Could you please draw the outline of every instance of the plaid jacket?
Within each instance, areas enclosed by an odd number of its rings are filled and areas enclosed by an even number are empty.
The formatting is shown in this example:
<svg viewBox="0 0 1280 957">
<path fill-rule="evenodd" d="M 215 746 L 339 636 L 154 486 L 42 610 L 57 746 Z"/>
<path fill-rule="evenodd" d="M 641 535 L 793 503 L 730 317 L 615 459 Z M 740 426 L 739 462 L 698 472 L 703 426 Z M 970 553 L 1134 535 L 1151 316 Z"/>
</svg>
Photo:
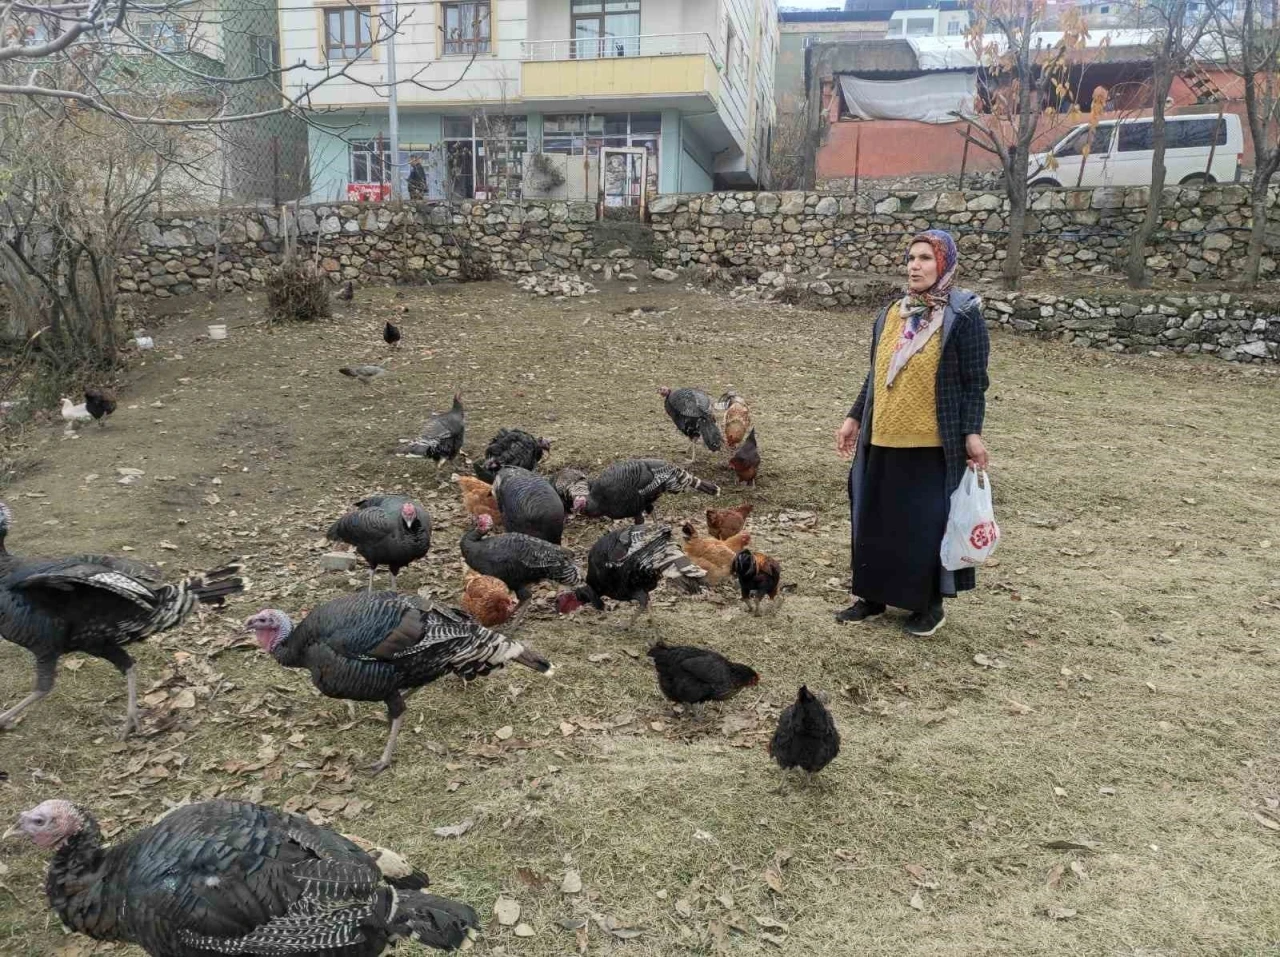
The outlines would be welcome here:
<svg viewBox="0 0 1280 957">
<path fill-rule="evenodd" d="M 936 381 L 937 420 L 946 462 L 946 492 L 948 499 L 962 480 L 967 464 L 965 435 L 982 433 L 985 412 L 985 392 L 988 387 L 989 336 L 981 312 L 981 299 L 967 290 L 954 290 L 945 313 L 942 333 L 943 344 Z M 871 440 L 872 407 L 876 385 L 869 371 L 858 396 L 848 415 L 861 423 L 858 446 L 850 476 L 850 495 L 854 504 L 852 512 L 856 523 L 856 505 L 867 448 Z M 944 592 L 951 592 L 945 577 L 954 574 L 955 590 L 973 589 L 976 578 L 974 569 L 964 569 L 955 573 L 944 571 Z M 887 306 L 878 316 L 872 328 L 870 370 L 876 369 L 876 349 L 888 312 Z"/>
</svg>

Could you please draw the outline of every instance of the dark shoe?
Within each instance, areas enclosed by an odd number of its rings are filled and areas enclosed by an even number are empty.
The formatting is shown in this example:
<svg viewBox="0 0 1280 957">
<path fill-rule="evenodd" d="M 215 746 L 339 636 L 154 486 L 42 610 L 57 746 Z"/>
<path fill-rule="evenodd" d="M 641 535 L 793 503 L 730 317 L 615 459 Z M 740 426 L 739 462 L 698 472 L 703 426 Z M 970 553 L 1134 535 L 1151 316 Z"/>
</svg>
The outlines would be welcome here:
<svg viewBox="0 0 1280 957">
<path fill-rule="evenodd" d="M 917 612 L 910 615 L 905 624 L 905 629 L 909 634 L 919 637 L 925 637 L 933 635 L 945 623 L 946 617 L 942 608 L 936 608 L 923 612 Z"/>
<path fill-rule="evenodd" d="M 885 613 L 886 606 L 882 604 L 869 602 L 859 599 L 854 604 L 835 615 L 837 623 L 861 623 Z"/>
</svg>

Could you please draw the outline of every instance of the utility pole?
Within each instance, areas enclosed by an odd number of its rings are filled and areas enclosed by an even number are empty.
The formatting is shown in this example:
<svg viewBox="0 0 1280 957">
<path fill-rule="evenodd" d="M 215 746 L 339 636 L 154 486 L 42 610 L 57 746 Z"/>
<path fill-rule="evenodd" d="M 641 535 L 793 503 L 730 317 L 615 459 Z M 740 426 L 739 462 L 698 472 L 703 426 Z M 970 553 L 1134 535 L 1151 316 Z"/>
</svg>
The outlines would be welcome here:
<svg viewBox="0 0 1280 957">
<path fill-rule="evenodd" d="M 389 110 L 389 125 L 391 180 L 391 199 L 402 199 L 401 171 L 399 161 L 399 144 L 396 51 L 396 42 L 397 26 L 395 0 L 389 0 L 384 4 L 383 25 L 391 31 L 386 43 L 386 52 Z"/>
</svg>

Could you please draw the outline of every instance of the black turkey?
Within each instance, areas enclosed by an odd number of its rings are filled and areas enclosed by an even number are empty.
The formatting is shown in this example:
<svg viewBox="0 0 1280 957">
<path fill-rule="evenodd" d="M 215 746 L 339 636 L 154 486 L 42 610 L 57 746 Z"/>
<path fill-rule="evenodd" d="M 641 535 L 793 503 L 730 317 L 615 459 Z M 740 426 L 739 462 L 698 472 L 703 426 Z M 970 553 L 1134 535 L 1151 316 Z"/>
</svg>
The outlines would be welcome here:
<svg viewBox="0 0 1280 957">
<path fill-rule="evenodd" d="M 671 527 L 658 524 L 639 524 L 608 532 L 595 543 L 589 553 L 586 584 L 557 596 L 557 610 L 564 615 L 587 602 L 604 611 L 603 597 L 639 604 L 630 624 L 650 608 L 649 594 L 666 578 L 688 593 L 698 592 L 707 573 L 689 559 L 673 541 Z"/>
<path fill-rule="evenodd" d="M 837 757 L 840 745 L 840 737 L 831 714 L 821 701 L 804 686 L 800 686 L 796 701 L 783 711 L 769 746 L 769 753 L 784 770 L 799 767 L 812 776 Z"/>
<path fill-rule="evenodd" d="M 402 339 L 402 334 L 400 328 L 389 321 L 385 322 L 383 333 L 384 342 L 389 346 L 394 347 L 398 346 Z"/>
<path fill-rule="evenodd" d="M 363 499 L 331 526 L 326 534 L 327 540 L 344 542 L 353 546 L 357 552 L 370 566 L 368 588 L 371 592 L 376 571 L 379 566 L 389 567 L 393 589 L 397 588 L 397 576 L 401 569 L 427 555 L 430 547 L 432 523 L 429 511 L 402 495 L 379 495 Z"/>
<path fill-rule="evenodd" d="M 586 472 L 573 468 L 560 469 L 553 477 L 552 483 L 560 497 L 567 513 L 572 513 L 582 508 L 585 504 L 589 489 L 590 477 Z"/>
<path fill-rule="evenodd" d="M 532 594 L 532 586 L 545 580 L 572 586 L 578 585 L 582 579 L 572 553 L 567 549 L 528 535 L 514 534 L 489 535 L 493 520 L 482 514 L 460 540 L 461 550 L 466 564 L 478 573 L 499 579 L 516 594 L 522 604 L 511 627 L 520 623 L 528 610 L 528 600 Z"/>
<path fill-rule="evenodd" d="M 35 679 L 33 692 L 0 716 L 0 731 L 11 727 L 19 715 L 53 690 L 58 659 L 66 653 L 81 652 L 106 660 L 126 676 L 128 696 L 124 735 L 139 729 L 135 663 L 124 647 L 159 632 L 174 628 L 187 618 L 198 603 L 221 604 L 226 597 L 244 590 L 238 563 L 174 584 L 166 584 L 160 570 L 140 562 L 107 556 L 84 555 L 50 559 L 25 559 L 8 554 L 3 545 L 11 518 L 11 511 L 0 502 L 0 636 L 28 650 L 35 657 Z"/>
<path fill-rule="evenodd" d="M 533 471 L 543 456 L 552 447 L 549 440 L 536 437 L 522 430 L 502 428 L 485 449 L 483 457 L 474 467 L 475 475 L 487 482 L 492 483 L 498 471 L 505 466 L 513 466 Z"/>
<path fill-rule="evenodd" d="M 491 492 L 498 504 L 504 527 L 508 533 L 523 533 L 557 545 L 561 544 L 566 515 L 559 493 L 548 479 L 526 469 L 515 467 L 505 467 L 498 472 L 491 486 Z"/>
<path fill-rule="evenodd" d="M 443 461 L 451 461 L 461 452 L 465 434 L 465 416 L 460 393 L 455 393 L 450 411 L 433 413 L 422 429 L 419 437 L 409 442 L 403 450 L 405 454 L 434 459 L 438 470 Z"/>
<path fill-rule="evenodd" d="M 311 611 L 296 627 L 283 611 L 265 608 L 246 622 L 246 629 L 255 632 L 258 643 L 285 667 L 309 669 L 314 686 L 326 696 L 354 701 L 384 701 L 391 721 L 390 733 L 380 760 L 370 768 L 376 774 L 389 766 L 405 710 L 402 692 L 425 685 L 445 675 L 457 674 L 466 679 L 484 675 L 511 660 L 547 674 L 553 669 L 549 662 L 524 645 L 478 624 L 462 611 L 393 592 L 361 593 L 330 600 Z"/>
<path fill-rule="evenodd" d="M 651 513 L 658 498 L 665 492 L 679 492 L 694 490 L 711 495 L 719 495 L 719 488 L 715 484 L 699 479 L 691 473 L 660 459 L 629 459 L 614 463 L 607 467 L 590 483 L 587 497 L 580 509 L 586 516 L 616 519 L 633 518 L 636 523 L 642 522 L 645 515 Z"/>
<path fill-rule="evenodd" d="M 96 420 L 100 426 L 105 426 L 106 420 L 117 408 L 117 402 L 112 392 L 108 390 L 99 388 L 86 388 L 85 393 L 85 406 L 90 415 Z"/>
<path fill-rule="evenodd" d="M 390 851 L 366 851 L 349 839 L 299 816 L 248 802 L 210 801 L 181 806 L 126 840 L 105 847 L 98 824 L 88 811 L 64 800 L 48 800 L 21 815 L 5 835 L 26 834 L 37 846 L 53 852 L 45 883 L 49 903 L 66 927 L 95 939 L 134 943 L 153 957 L 209 957 L 220 954 L 320 957 L 378 957 L 395 938 L 410 938 L 437 949 L 457 949 L 479 925 L 475 911 L 467 905 L 422 892 L 429 880 Z"/>
<path fill-rule="evenodd" d="M 722 447 L 722 436 L 712 408 L 712 400 L 708 394 L 698 389 L 690 388 L 671 389 L 665 386 L 659 388 L 659 394 L 663 396 L 665 411 L 682 434 L 690 440 L 690 465 L 696 460 L 696 447 L 699 440 L 713 453 Z"/>
</svg>

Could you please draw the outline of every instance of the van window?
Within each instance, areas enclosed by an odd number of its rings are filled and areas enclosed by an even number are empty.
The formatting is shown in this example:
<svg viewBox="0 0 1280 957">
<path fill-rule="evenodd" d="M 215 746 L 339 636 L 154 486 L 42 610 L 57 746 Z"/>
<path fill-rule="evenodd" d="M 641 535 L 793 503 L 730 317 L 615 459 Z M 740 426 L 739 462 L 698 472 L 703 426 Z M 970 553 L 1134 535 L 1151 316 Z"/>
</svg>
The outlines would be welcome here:
<svg viewBox="0 0 1280 957">
<path fill-rule="evenodd" d="M 1072 157 L 1082 155 L 1083 148 L 1088 139 L 1089 132 L 1088 127 L 1084 127 L 1071 134 L 1054 150 L 1054 154 L 1059 157 Z M 1090 150 L 1090 155 L 1094 157 L 1108 153 L 1114 124 L 1102 124 L 1094 131 L 1092 144 Z"/>
<path fill-rule="evenodd" d="M 1118 146 L 1119 152 L 1126 152 L 1152 150 L 1152 124 L 1148 122 L 1121 124 Z"/>
<path fill-rule="evenodd" d="M 1186 148 L 1209 147 L 1216 138 L 1216 145 L 1223 146 L 1227 144 L 1227 132 L 1225 120 L 1220 122 L 1216 117 L 1209 119 L 1185 120 L 1169 123 L 1166 130 L 1167 148 Z"/>
</svg>

